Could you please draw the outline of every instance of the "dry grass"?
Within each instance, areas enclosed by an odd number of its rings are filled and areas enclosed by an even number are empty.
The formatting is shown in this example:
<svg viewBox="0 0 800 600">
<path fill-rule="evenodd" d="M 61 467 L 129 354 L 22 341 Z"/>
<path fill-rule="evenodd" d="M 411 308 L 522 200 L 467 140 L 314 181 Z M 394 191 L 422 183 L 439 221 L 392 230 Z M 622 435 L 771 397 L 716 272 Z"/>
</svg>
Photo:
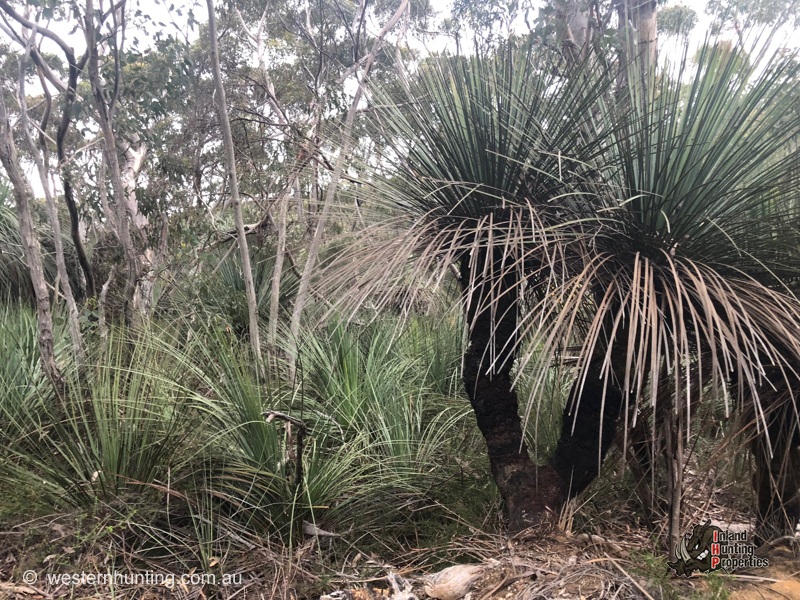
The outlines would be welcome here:
<svg viewBox="0 0 800 600">
<path fill-rule="evenodd" d="M 431 576 L 442 571 L 450 560 L 480 566 L 481 575 L 472 582 L 468 598 L 475 600 L 575 598 L 580 599 L 643 598 L 747 598 L 756 588 L 768 598 L 799 583 L 795 557 L 785 549 L 769 549 L 774 564 L 769 570 L 725 576 L 696 576 L 685 580 L 667 576 L 664 552 L 654 547 L 650 531 L 630 527 L 630 520 L 609 520 L 603 535 L 567 532 L 553 524 L 533 528 L 511 538 L 476 530 L 433 548 L 407 548 L 391 557 L 388 546 L 384 557 L 357 548 L 358 544 L 345 539 L 308 538 L 291 551 L 239 530 L 220 533 L 236 539 L 236 549 L 221 558 L 225 572 L 241 578 L 227 585 L 195 585 L 178 582 L 173 586 L 144 584 L 113 586 L 98 584 L 77 586 L 47 581 L 46 573 L 103 573 L 111 568 L 110 555 L 130 573 L 166 572 L 140 554 L 105 542 L 86 543 L 88 524 L 70 521 L 67 516 L 54 516 L 27 523 L 1 534 L 0 548 L 0 597 L 8 600 L 63 599 L 81 600 L 113 598 L 154 600 L 163 598 L 231 600 L 235 598 L 290 600 L 309 598 L 365 600 L 427 598 L 424 589 Z M 32 568 L 40 577 L 37 583 L 24 584 L 22 573 Z M 221 564 L 212 560 L 209 572 L 222 576 Z M 180 567 L 173 565 L 172 573 L 181 574 Z M 712 511 L 722 511 L 724 507 L 712 506 Z"/>
</svg>

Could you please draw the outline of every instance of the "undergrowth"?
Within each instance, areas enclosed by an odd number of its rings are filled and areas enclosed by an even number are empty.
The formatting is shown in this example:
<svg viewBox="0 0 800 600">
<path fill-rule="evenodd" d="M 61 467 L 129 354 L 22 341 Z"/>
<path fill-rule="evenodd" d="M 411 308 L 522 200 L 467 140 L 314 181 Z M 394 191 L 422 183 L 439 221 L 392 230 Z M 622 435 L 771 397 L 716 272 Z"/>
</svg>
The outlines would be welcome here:
<svg viewBox="0 0 800 600">
<path fill-rule="evenodd" d="M 39 368 L 35 315 L 28 309 L 11 303 L 3 308 L 0 332 L 0 488 L 0 528 L 13 533 L 3 545 L 20 558 L 13 569 L 54 573 L 125 566 L 129 569 L 224 574 L 255 569 L 275 579 L 274 596 L 314 597 L 346 566 L 358 563 L 362 577 L 382 577 L 389 565 L 447 564 L 472 557 L 466 540 L 502 531 L 499 497 L 491 478 L 482 440 L 461 383 L 463 321 L 451 311 L 407 317 L 385 316 L 358 325 L 335 321 L 303 332 L 299 349 L 299 378 L 289 382 L 281 368 L 259 372 L 247 346 L 224 319 L 153 321 L 134 332 L 117 327 L 98 339 L 83 369 L 65 368 L 68 383 L 64 395 L 55 395 Z M 600 533 L 609 522 L 627 528 L 642 524 L 632 480 L 620 467 L 620 456 L 610 456 L 604 476 L 582 496 L 567 528 Z M 556 444 L 570 374 L 556 372 L 538 393 L 526 434 L 537 461 L 544 462 Z M 671 595 L 662 560 L 642 574 Z M 58 361 L 69 366 L 69 341 L 63 326 L 56 327 Z M 519 374 L 519 398 L 531 397 L 525 371 Z M 299 566 L 313 556 L 312 571 Z M 652 557 L 662 551 L 654 541 Z M 265 410 L 279 415 L 267 420 Z"/>
<path fill-rule="evenodd" d="M 188 337 L 186 323 L 153 322 L 135 333 L 114 327 L 98 344 L 81 372 L 66 368 L 66 393 L 56 396 L 39 370 L 35 317 L 27 308 L 11 305 L 5 307 L 0 333 L 0 383 L 7 392 L 0 397 L 0 518 L 4 529 L 42 530 L 46 540 L 48 527 L 59 522 L 66 551 L 58 562 L 32 550 L 17 568 L 38 566 L 57 572 L 66 562 L 82 560 L 213 571 L 248 561 L 255 551 L 281 554 L 283 548 L 299 550 L 320 532 L 320 564 L 330 567 L 358 553 L 398 558 L 414 548 L 438 546 L 478 526 L 493 529 L 496 520 L 485 511 L 498 500 L 472 414 L 460 390 L 461 321 L 415 316 L 401 328 L 393 318 L 360 326 L 334 322 L 324 328 L 305 332 L 301 344 L 302 385 L 291 385 L 279 372 L 259 373 L 246 347 L 224 323 L 194 324 Z M 306 429 L 298 458 L 298 428 L 281 419 L 266 420 L 264 410 L 273 410 L 300 420 Z M 66 332 L 57 329 L 59 360 L 68 365 Z M 36 548 L 36 536 L 26 542 Z"/>
</svg>

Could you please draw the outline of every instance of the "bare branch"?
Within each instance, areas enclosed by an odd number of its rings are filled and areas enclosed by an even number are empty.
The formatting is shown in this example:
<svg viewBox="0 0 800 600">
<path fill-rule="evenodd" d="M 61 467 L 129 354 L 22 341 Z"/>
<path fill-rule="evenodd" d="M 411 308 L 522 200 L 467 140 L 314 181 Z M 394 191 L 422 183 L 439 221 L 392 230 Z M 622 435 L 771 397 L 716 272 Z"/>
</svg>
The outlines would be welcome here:
<svg viewBox="0 0 800 600">
<path fill-rule="evenodd" d="M 382 28 L 375 40 L 366 61 L 364 73 L 359 80 L 359 84 L 345 120 L 342 143 L 317 223 L 314 235 L 309 248 L 306 262 L 299 286 L 291 319 L 289 341 L 290 346 L 289 359 L 290 378 L 294 378 L 297 356 L 296 347 L 300 326 L 300 322 L 309 288 L 311 277 L 316 265 L 328 216 L 335 197 L 352 141 L 352 131 L 358 106 L 365 91 L 371 68 L 382 46 L 385 35 L 393 28 L 408 8 L 410 0 L 403 0 L 397 10 Z"/>
</svg>

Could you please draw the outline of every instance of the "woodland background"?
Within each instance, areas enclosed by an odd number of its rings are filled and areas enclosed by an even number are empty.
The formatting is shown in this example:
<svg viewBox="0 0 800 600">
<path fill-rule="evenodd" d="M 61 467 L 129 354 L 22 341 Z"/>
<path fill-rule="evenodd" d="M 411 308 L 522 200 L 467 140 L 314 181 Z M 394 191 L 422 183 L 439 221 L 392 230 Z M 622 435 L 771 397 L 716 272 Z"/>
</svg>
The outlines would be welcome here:
<svg viewBox="0 0 800 600">
<path fill-rule="evenodd" d="M 456 0 L 448 7 L 421 1 L 280 0 L 174 5 L 168 2 L 0 0 L 0 497 L 0 593 L 138 597 L 164 590 L 64 590 L 22 586 L 20 573 L 118 569 L 244 574 L 251 597 L 308 597 L 386 577 L 505 556 L 507 527 L 530 498 L 502 479 L 504 465 L 489 460 L 473 366 L 507 378 L 529 465 L 559 465 L 570 403 L 581 397 L 591 421 L 589 460 L 577 497 L 556 506 L 536 540 L 555 539 L 572 555 L 578 534 L 633 539 L 624 570 L 604 569 L 594 597 L 683 597 L 688 592 L 663 574 L 683 532 L 708 515 L 754 527 L 764 540 L 792 537 L 800 509 L 800 442 L 796 396 L 800 359 L 798 152 L 800 67 L 791 44 L 800 9 L 792 0 L 712 0 L 703 7 L 654 2 Z M 237 589 L 204 585 L 169 592 L 182 597 L 235 597 Z M 697 597 L 728 597 L 727 582 L 711 577 Z M 616 414 L 624 425 L 602 438 Z"/>
</svg>

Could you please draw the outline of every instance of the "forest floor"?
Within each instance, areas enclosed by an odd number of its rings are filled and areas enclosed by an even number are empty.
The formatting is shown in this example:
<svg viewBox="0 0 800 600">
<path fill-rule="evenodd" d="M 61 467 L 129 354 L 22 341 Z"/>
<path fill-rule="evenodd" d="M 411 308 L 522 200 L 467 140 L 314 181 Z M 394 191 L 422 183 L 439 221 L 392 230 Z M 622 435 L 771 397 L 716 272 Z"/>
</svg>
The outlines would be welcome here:
<svg viewBox="0 0 800 600">
<path fill-rule="evenodd" d="M 290 548 L 267 541 L 246 530 L 229 528 L 224 520 L 210 525 L 210 536 L 194 530 L 197 539 L 213 540 L 213 545 L 178 548 L 159 546 L 156 535 L 142 537 L 144 514 L 131 509 L 125 519 L 113 521 L 79 512 L 42 516 L 24 523 L 0 523 L 0 600 L 160 600 L 164 599 L 197 600 L 424 600 L 428 598 L 482 600 L 614 599 L 685 600 L 800 600 L 800 534 L 757 548 L 749 542 L 752 523 L 744 488 L 718 485 L 709 469 L 689 468 L 683 513 L 699 517 L 687 519 L 687 534 L 707 520 L 723 531 L 745 536 L 735 553 L 768 560 L 768 565 L 679 576 L 668 565 L 665 530 L 643 526 L 639 504 L 627 502 L 611 488 L 614 477 L 603 477 L 581 509 L 552 523 L 533 528 L 511 537 L 486 531 L 502 529 L 496 505 L 487 512 L 498 520 L 476 529 L 462 525 L 458 533 L 441 533 L 435 545 L 409 539 L 392 541 L 385 531 L 350 540 L 352 533 L 333 534 L 305 523 L 303 540 Z"/>
<path fill-rule="evenodd" d="M 258 548 L 231 560 L 225 570 L 238 572 L 231 582 L 201 585 L 191 580 L 203 576 L 196 568 L 188 572 L 186 581 L 156 584 L 152 582 L 114 583 L 92 581 L 87 575 L 112 571 L 112 564 L 103 564 L 104 548 L 76 548 L 74 532 L 57 518 L 33 523 L 25 530 L 0 531 L 0 599 L 7 600 L 71 599 L 78 600 L 122 599 L 156 600 L 169 598 L 192 599 L 256 599 L 321 598 L 325 600 L 408 600 L 429 598 L 426 591 L 448 600 L 464 595 L 446 597 L 448 580 L 440 576 L 439 587 L 430 588 L 431 578 L 440 568 L 430 568 L 430 549 L 423 549 L 402 564 L 387 565 L 376 556 L 350 553 L 334 567 L 330 559 L 328 540 L 311 538 L 281 561 L 269 547 Z M 438 556 L 456 555 L 475 568 L 455 573 L 473 575 L 471 585 L 463 588 L 471 600 L 541 599 L 558 598 L 581 600 L 613 598 L 690 599 L 712 598 L 736 600 L 775 599 L 800 599 L 800 561 L 797 543 L 775 545 L 757 552 L 769 559 L 768 567 L 676 577 L 666 565 L 666 557 L 653 553 L 652 533 L 627 527 L 601 535 L 565 533 L 561 528 L 531 529 L 515 537 L 481 534 L 455 539 L 437 551 Z M 134 557 L 129 557 L 126 573 L 137 573 Z M 139 575 L 158 572 L 149 565 L 144 571 L 139 563 Z M 64 576 L 85 578 L 77 583 Z"/>
</svg>

